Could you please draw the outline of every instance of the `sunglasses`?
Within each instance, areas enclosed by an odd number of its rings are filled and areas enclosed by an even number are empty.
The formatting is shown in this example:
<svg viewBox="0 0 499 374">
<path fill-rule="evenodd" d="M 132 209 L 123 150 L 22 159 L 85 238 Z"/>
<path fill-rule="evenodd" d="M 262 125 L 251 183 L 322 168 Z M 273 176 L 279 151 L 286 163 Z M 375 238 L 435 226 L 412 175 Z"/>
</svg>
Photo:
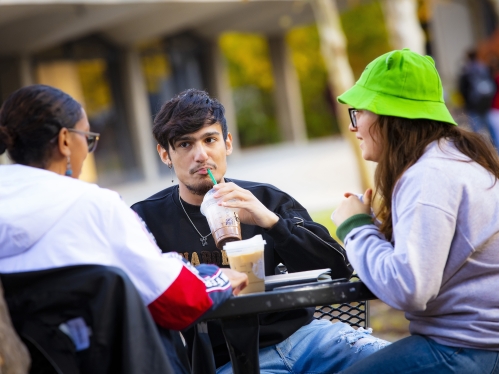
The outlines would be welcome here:
<svg viewBox="0 0 499 374">
<path fill-rule="evenodd" d="M 72 132 L 85 136 L 86 138 L 88 150 L 89 153 L 93 152 L 96 148 L 100 135 L 99 133 L 83 131 L 71 128 L 67 128 L 68 132 Z"/>
<path fill-rule="evenodd" d="M 354 108 L 350 108 L 348 109 L 351 122 L 353 128 L 357 128 L 357 115 L 359 111 L 360 110 L 358 110 Z"/>
</svg>

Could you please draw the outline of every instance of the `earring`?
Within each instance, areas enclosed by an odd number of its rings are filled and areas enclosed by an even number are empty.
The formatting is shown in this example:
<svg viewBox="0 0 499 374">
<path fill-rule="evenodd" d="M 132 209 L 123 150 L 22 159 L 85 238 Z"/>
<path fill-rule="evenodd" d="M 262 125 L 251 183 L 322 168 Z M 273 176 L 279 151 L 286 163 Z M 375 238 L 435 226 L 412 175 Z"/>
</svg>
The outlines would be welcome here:
<svg viewBox="0 0 499 374">
<path fill-rule="evenodd" d="M 71 177 L 73 173 L 70 161 L 70 156 L 68 156 L 67 159 L 67 163 L 66 167 L 65 176 L 67 176 Z"/>
<path fill-rule="evenodd" d="M 172 181 L 172 183 L 174 183 L 173 168 L 172 169 L 173 165 L 172 163 L 169 163 L 168 166 L 170 170 Z"/>
</svg>

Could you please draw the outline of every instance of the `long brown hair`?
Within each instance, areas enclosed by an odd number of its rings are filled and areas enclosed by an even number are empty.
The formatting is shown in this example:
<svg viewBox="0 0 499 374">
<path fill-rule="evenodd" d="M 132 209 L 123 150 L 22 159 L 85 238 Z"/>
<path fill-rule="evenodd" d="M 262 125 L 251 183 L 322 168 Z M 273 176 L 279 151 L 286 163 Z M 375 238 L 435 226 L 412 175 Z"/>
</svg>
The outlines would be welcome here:
<svg viewBox="0 0 499 374">
<path fill-rule="evenodd" d="M 392 196 L 395 185 L 405 171 L 418 161 L 430 143 L 444 139 L 451 141 L 459 151 L 470 158 L 472 162 L 477 162 L 492 174 L 499 180 L 499 157 L 491 142 L 486 140 L 483 136 L 447 123 L 423 119 L 410 119 L 387 116 L 380 116 L 370 129 L 370 133 L 376 132 L 381 142 L 381 153 L 375 173 L 375 195 L 379 200 L 379 206 L 377 210 L 377 217 L 381 220 L 380 230 L 388 240 L 392 239 L 393 232 L 392 217 Z"/>
</svg>

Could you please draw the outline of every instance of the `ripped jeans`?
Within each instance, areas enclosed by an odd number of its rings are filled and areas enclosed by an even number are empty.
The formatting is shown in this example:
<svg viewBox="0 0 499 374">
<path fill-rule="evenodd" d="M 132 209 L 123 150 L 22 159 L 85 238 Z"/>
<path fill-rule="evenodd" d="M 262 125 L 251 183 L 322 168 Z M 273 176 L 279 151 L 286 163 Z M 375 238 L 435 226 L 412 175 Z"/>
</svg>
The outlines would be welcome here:
<svg viewBox="0 0 499 374">
<path fill-rule="evenodd" d="M 449 374 L 499 374 L 499 352 L 476 349 L 453 347 L 442 345 L 427 337 L 418 335 L 412 335 L 395 342 L 386 349 L 356 364 L 345 370 L 344 374 L 360 374 L 364 373 L 375 374 Z"/>
<path fill-rule="evenodd" d="M 284 341 L 276 345 L 264 348 L 259 351 L 260 368 L 261 374 L 286 374 L 290 373 L 305 374 L 335 373 L 343 370 L 359 360 L 366 357 L 384 347 L 390 343 L 372 336 L 368 330 L 360 329 L 356 330 L 344 323 L 332 323 L 326 320 L 315 320 L 301 328 Z M 217 374 L 225 374 L 232 373 L 231 363 L 229 362 L 217 370 Z"/>
</svg>

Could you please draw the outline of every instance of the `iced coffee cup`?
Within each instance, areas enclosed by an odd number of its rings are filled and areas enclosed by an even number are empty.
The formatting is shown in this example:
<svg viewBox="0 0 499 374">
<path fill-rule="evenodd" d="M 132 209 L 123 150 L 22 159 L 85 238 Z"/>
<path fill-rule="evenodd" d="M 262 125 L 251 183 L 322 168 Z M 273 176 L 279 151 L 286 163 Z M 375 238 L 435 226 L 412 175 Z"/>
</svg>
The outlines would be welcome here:
<svg viewBox="0 0 499 374">
<path fill-rule="evenodd" d="M 205 194 L 201 207 L 201 212 L 207 219 L 213 238 L 218 249 L 223 249 L 224 245 L 229 242 L 241 240 L 241 230 L 239 218 L 235 210 L 218 205 L 218 200 L 213 197 L 215 190 L 212 189 Z"/>
<path fill-rule="evenodd" d="M 227 243 L 224 247 L 230 264 L 231 269 L 248 274 L 249 283 L 247 287 L 242 290 L 240 294 L 245 294 L 265 291 L 265 278 L 264 255 L 264 246 L 266 242 L 261 235 L 257 235 L 250 239 Z"/>
</svg>

